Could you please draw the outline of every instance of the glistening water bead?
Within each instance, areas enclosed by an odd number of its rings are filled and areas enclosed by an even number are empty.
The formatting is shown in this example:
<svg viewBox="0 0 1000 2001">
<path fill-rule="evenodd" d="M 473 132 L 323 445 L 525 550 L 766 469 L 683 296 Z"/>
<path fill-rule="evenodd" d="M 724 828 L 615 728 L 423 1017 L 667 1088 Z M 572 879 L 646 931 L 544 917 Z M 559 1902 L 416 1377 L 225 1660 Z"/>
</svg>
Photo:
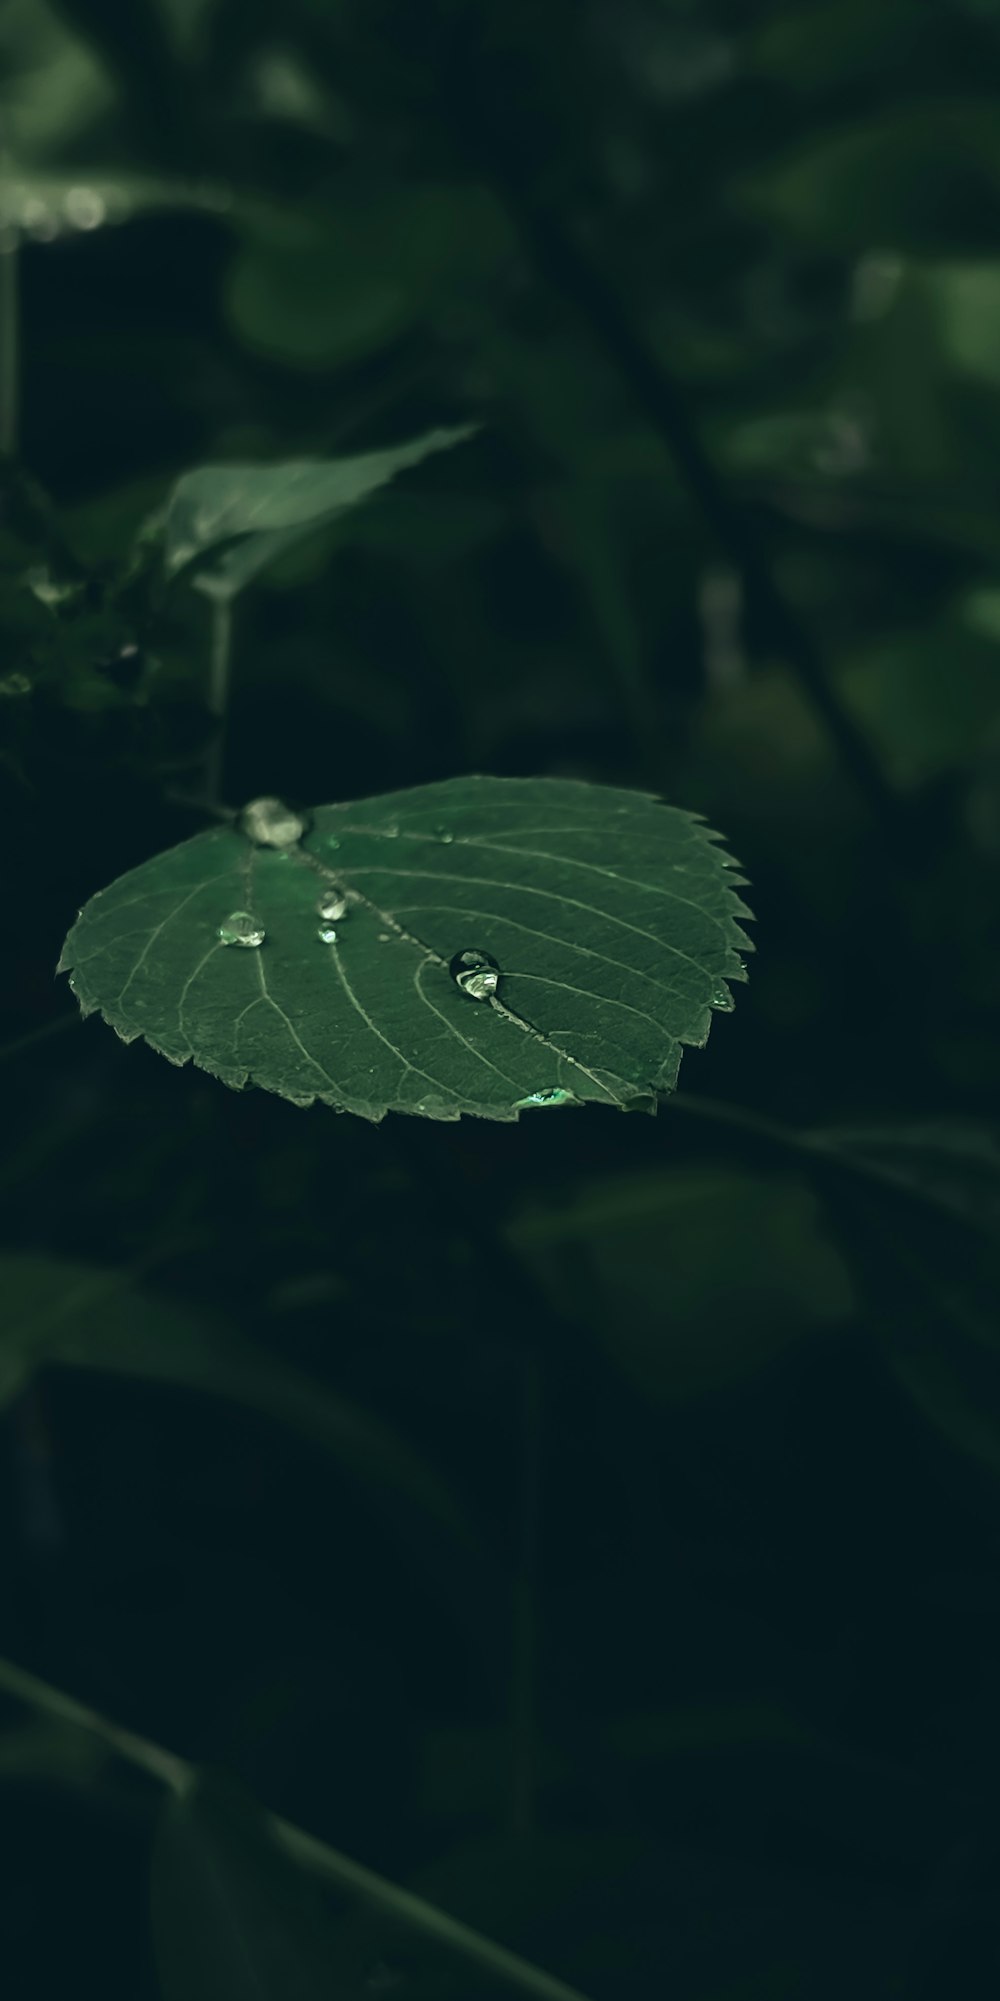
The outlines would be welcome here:
<svg viewBox="0 0 1000 2001">
<path fill-rule="evenodd" d="M 240 815 L 240 828 L 255 845 L 283 849 L 296 845 L 306 831 L 306 821 L 276 797 L 262 797 L 249 803 Z"/>
<path fill-rule="evenodd" d="M 488 953 L 477 949 L 465 949 L 455 954 L 450 962 L 449 971 L 459 990 L 475 1001 L 489 1000 L 496 994 L 500 977 L 500 968 L 497 961 Z"/>
<path fill-rule="evenodd" d="M 348 900 L 345 892 L 336 887 L 332 887 L 319 898 L 316 907 L 318 916 L 325 921 L 334 923 L 345 917 L 348 907 Z"/>
<path fill-rule="evenodd" d="M 223 944 L 250 948 L 257 948 L 263 944 L 265 937 L 265 930 L 258 920 L 247 911 L 234 911 L 218 926 L 217 935 Z"/>
</svg>

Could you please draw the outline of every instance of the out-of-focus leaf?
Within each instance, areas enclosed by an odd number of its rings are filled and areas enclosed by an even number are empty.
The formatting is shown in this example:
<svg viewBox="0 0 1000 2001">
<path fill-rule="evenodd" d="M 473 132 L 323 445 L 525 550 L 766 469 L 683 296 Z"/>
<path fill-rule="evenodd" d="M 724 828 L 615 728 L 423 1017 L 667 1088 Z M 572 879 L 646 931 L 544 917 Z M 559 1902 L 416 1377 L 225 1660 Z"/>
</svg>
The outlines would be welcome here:
<svg viewBox="0 0 1000 2001">
<path fill-rule="evenodd" d="M 728 858 L 698 820 L 645 794 L 566 781 L 471 777 L 296 815 L 276 800 L 255 801 L 236 827 L 217 827 L 144 864 L 91 899 L 68 937 L 61 961 L 85 1014 L 99 1009 L 126 1042 L 142 1036 L 176 1065 L 191 1060 L 236 1088 L 250 1082 L 307 1106 L 317 1100 L 377 1121 L 390 1109 L 446 1120 L 467 1114 L 510 1121 L 524 1109 L 586 1101 L 655 1110 L 656 1093 L 673 1089 L 684 1045 L 703 1046 L 714 1009 L 731 1010 L 730 982 L 744 979 L 745 915 Z"/>
<path fill-rule="evenodd" d="M 950 255 L 965 249 L 990 252 L 994 247 L 996 206 L 1000 191 L 1000 130 L 991 98 L 982 96 L 896 105 L 858 122 L 808 140 L 782 162 L 733 186 L 733 204 L 808 243 L 811 248 L 850 254 L 869 250 L 873 244 L 897 251 Z"/>
<path fill-rule="evenodd" d="M 940 264 L 927 269 L 922 276 L 932 305 L 938 317 L 944 351 L 955 366 L 995 389 L 1000 383 L 1000 261 L 962 264 Z"/>
<path fill-rule="evenodd" d="M 224 1399 L 259 1413 L 329 1451 L 341 1468 L 376 1500 L 402 1498 L 461 1545 L 468 1545 L 471 1532 L 464 1512 L 447 1487 L 408 1444 L 372 1414 L 203 1313 L 182 1308 L 135 1284 L 129 1272 L 9 1252 L 0 1253 L 0 1409 L 16 1396 L 38 1367 L 60 1365 L 166 1383 Z"/>
<path fill-rule="evenodd" d="M 961 1450 L 1000 1474 L 1000 1142 L 994 1128 L 969 1122 L 933 1121 L 890 1129 L 836 1130 L 817 1136 L 833 1155 L 851 1156 L 877 1169 L 876 1176 L 826 1190 L 841 1242 L 890 1372 L 926 1418 Z"/>
<path fill-rule="evenodd" d="M 902 788 L 912 788 L 977 758 L 986 743 L 1000 739 L 1000 650 L 995 643 L 956 623 L 942 624 L 937 630 L 909 632 L 872 645 L 843 666 L 838 680 L 848 703 L 876 747 L 889 777 Z"/>
<path fill-rule="evenodd" d="M 228 1798 L 223 1792 L 202 1788 L 185 1796 L 169 1798 L 161 1816 L 153 1851 L 151 1890 L 154 1940 L 163 2001 L 341 2001 L 352 2001 L 356 1989 L 340 1959 L 335 1925 L 316 1886 L 281 1853 L 269 1836 L 265 1819 L 247 1803 Z"/>
<path fill-rule="evenodd" d="M 822 1229 L 822 1214 L 809 1190 L 793 1181 L 714 1170 L 668 1170 L 579 1187 L 558 1209 L 535 1206 L 510 1222 L 509 1236 L 554 1299 L 589 1322 L 626 1372 L 656 1399 L 676 1400 L 748 1375 L 800 1338 L 841 1324 L 852 1312 L 853 1296 L 844 1263 Z"/>
<path fill-rule="evenodd" d="M 73 34 L 46 0 L 7 0 L 0 15 L 0 100 L 4 125 L 4 143 L 17 160 L 42 159 L 53 148 L 71 143 L 108 108 L 113 98 L 113 83 L 90 48 Z"/>
<path fill-rule="evenodd" d="M 200 558 L 216 551 L 212 567 L 199 575 L 200 588 L 222 597 L 233 598 L 268 564 L 289 551 L 298 541 L 360 503 L 399 474 L 438 451 L 448 449 L 474 435 L 472 426 L 432 432 L 421 438 L 385 450 L 343 459 L 287 462 L 273 466 L 255 465 L 205 466 L 180 477 L 167 502 L 163 529 L 165 573 L 172 578 Z"/>
<path fill-rule="evenodd" d="M 865 79 L 898 69 L 901 45 L 908 49 L 933 23 L 933 12 L 913 5 L 913 0 L 887 0 L 875 13 L 865 0 L 821 0 L 806 11 L 790 10 L 768 13 L 747 46 L 745 60 L 750 72 L 803 95 L 818 95 L 857 79 Z"/>
<path fill-rule="evenodd" d="M 302 367 L 334 369 L 376 354 L 439 309 L 443 298 L 460 286 L 464 305 L 509 250 L 510 236 L 501 211 L 486 191 L 473 185 L 399 186 L 384 194 L 367 187 L 328 203 L 320 216 L 304 216 L 298 229 L 259 227 L 250 232 L 229 273 L 226 296 L 231 325 L 248 347 L 275 360 Z"/>
</svg>

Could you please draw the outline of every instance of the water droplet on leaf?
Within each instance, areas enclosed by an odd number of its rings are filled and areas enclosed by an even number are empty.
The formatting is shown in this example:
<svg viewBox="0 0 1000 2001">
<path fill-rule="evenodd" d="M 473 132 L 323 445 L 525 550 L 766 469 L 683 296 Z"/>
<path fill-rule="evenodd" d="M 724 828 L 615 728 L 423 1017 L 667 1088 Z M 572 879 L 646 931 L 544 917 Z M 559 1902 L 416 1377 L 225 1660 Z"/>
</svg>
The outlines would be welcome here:
<svg viewBox="0 0 1000 2001">
<path fill-rule="evenodd" d="M 489 953 L 476 949 L 466 949 L 455 954 L 450 963 L 449 971 L 456 984 L 462 992 L 477 1001 L 487 1000 L 496 994 L 500 976 L 499 964 Z"/>
<path fill-rule="evenodd" d="M 439 844 L 452 844 L 454 839 L 453 833 L 444 827 L 438 826 L 433 829 L 433 837 Z"/>
<path fill-rule="evenodd" d="M 389 824 L 380 830 L 384 838 L 399 838 L 399 825 L 393 822 Z"/>
<path fill-rule="evenodd" d="M 36 197 L 28 197 L 23 204 L 21 214 L 21 224 L 28 235 L 38 242 L 51 242 L 59 235 L 59 218 L 44 201 Z"/>
<path fill-rule="evenodd" d="M 337 931 L 332 925 L 326 924 L 320 926 L 318 933 L 319 940 L 324 944 L 329 945 L 335 943 L 337 938 Z"/>
<path fill-rule="evenodd" d="M 734 1009 L 734 1002 L 729 989 L 724 983 L 718 983 L 713 989 L 711 997 L 711 1004 L 713 1008 L 731 1013 Z"/>
<path fill-rule="evenodd" d="M 515 1109 L 523 1109 L 535 1106 L 550 1105 L 558 1105 L 577 1102 L 572 1093 L 560 1088 L 551 1088 L 538 1091 L 517 1102 Z"/>
<path fill-rule="evenodd" d="M 241 830 L 257 845 L 281 849 L 295 845 L 306 831 L 306 821 L 275 797 L 262 797 L 247 805 L 240 816 Z"/>
<path fill-rule="evenodd" d="M 317 913 L 323 919 L 332 922 L 338 921 L 344 917 L 348 908 L 348 900 L 344 891 L 336 887 L 332 887 L 320 897 L 317 903 Z"/>
<path fill-rule="evenodd" d="M 259 920 L 246 911 L 233 911 L 218 927 L 217 935 L 223 944 L 252 948 L 259 947 L 264 942 L 265 932 Z"/>
<path fill-rule="evenodd" d="M 67 219 L 73 227 L 86 231 L 96 229 L 105 221 L 107 212 L 105 200 L 95 189 L 84 186 L 74 186 L 67 191 L 64 203 L 64 209 Z"/>
</svg>

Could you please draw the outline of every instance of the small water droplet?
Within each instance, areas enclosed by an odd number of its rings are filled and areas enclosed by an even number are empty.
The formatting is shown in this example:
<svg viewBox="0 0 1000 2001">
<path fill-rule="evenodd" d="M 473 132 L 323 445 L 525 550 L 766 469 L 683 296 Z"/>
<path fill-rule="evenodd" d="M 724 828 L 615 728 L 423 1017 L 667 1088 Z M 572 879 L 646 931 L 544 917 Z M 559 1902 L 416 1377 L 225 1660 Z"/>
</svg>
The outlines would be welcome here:
<svg viewBox="0 0 1000 2001">
<path fill-rule="evenodd" d="M 391 942 L 391 933 L 383 932 L 378 935 L 378 942 Z"/>
<path fill-rule="evenodd" d="M 59 234 L 59 219 L 46 202 L 37 197 L 30 196 L 24 200 L 21 211 L 21 225 L 28 235 L 35 241 L 44 243 L 53 241 Z"/>
<path fill-rule="evenodd" d="M 339 849 L 341 844 L 339 838 L 333 834 L 326 837 L 326 844 L 330 849 L 335 850 Z"/>
<path fill-rule="evenodd" d="M 318 931 L 318 937 L 321 942 L 327 945 L 335 943 L 337 939 L 337 930 L 331 925 L 321 925 Z"/>
<path fill-rule="evenodd" d="M 557 1105 L 577 1102 L 572 1093 L 560 1088 L 551 1088 L 537 1091 L 517 1102 L 515 1109 L 522 1109 L 534 1106 L 551 1105 Z"/>
<path fill-rule="evenodd" d="M 711 1006 L 716 1009 L 729 1012 L 733 1011 L 734 1005 L 730 989 L 722 982 L 716 984 L 712 991 L 711 998 Z"/>
<path fill-rule="evenodd" d="M 454 839 L 453 833 L 449 830 L 440 826 L 433 828 L 433 837 L 438 843 L 447 845 L 453 843 Z"/>
<path fill-rule="evenodd" d="M 106 219 L 107 210 L 104 198 L 96 189 L 84 186 L 74 186 L 67 191 L 64 202 L 64 211 L 68 220 L 73 227 L 86 231 L 98 228 Z"/>
<path fill-rule="evenodd" d="M 398 838 L 400 830 L 398 824 L 394 822 L 389 824 L 380 830 L 384 838 Z"/>
<path fill-rule="evenodd" d="M 251 948 L 259 947 L 264 942 L 265 932 L 259 921 L 247 911 L 234 911 L 218 926 L 217 935 L 223 944 Z"/>
<path fill-rule="evenodd" d="M 276 797 L 263 797 L 248 803 L 240 816 L 241 830 L 257 845 L 281 849 L 295 845 L 306 831 L 306 821 Z"/>
<path fill-rule="evenodd" d="M 489 954 L 479 949 L 466 949 L 455 954 L 450 963 L 449 971 L 456 984 L 462 992 L 477 1001 L 487 1000 L 496 994 L 500 977 L 499 963 Z"/>
<path fill-rule="evenodd" d="M 344 891 L 337 887 L 330 887 L 317 901 L 317 913 L 322 919 L 335 922 L 343 918 L 347 912 L 348 900 Z"/>
</svg>

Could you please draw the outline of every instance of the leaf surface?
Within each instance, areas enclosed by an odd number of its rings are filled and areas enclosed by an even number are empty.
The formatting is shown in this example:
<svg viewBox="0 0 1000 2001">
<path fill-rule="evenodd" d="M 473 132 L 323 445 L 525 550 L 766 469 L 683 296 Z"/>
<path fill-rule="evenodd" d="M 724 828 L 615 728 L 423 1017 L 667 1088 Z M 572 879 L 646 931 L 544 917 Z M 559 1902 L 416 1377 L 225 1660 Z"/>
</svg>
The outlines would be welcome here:
<svg viewBox="0 0 1000 2001">
<path fill-rule="evenodd" d="M 675 1085 L 683 1046 L 706 1043 L 713 1009 L 731 1010 L 729 982 L 745 979 L 739 881 L 715 836 L 690 814 L 638 793 L 563 780 L 471 777 L 316 810 L 298 839 L 257 846 L 236 825 L 211 829 L 142 865 L 90 900 L 69 935 L 61 961 L 85 1014 L 98 1009 L 126 1042 L 141 1036 L 176 1065 L 192 1061 L 234 1088 L 254 1083 L 304 1106 L 317 1100 L 377 1121 L 390 1109 L 450 1120 L 465 1113 L 508 1121 L 528 1106 L 584 1100 L 647 1109 Z M 498 968 L 495 988 L 475 996 L 455 978 L 455 959 L 470 951 Z"/>
</svg>

